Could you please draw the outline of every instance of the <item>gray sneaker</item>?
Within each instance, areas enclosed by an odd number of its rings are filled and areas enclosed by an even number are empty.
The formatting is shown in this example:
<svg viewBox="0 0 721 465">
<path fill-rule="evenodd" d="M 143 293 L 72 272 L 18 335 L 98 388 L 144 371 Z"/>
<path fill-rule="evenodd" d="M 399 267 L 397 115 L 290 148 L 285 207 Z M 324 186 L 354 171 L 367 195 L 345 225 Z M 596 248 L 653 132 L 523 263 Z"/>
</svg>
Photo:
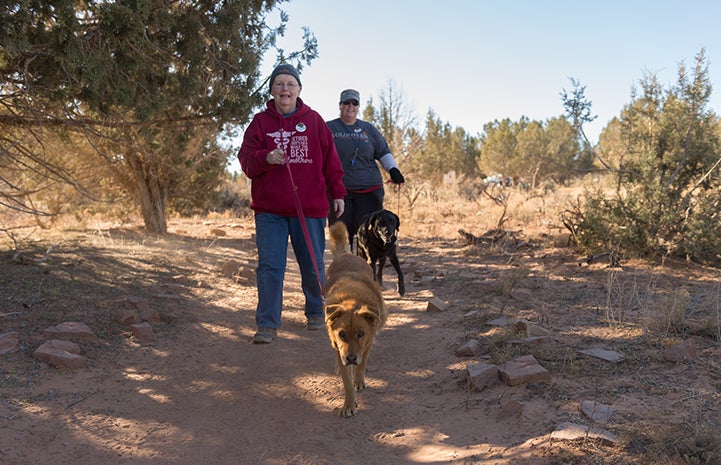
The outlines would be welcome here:
<svg viewBox="0 0 721 465">
<path fill-rule="evenodd" d="M 307 330 L 319 330 L 325 327 L 325 322 L 324 318 L 318 317 L 314 318 L 312 318 L 308 319 L 307 324 L 306 326 Z"/>
<path fill-rule="evenodd" d="M 253 335 L 253 344 L 266 344 L 271 343 L 274 338 L 277 337 L 277 330 L 273 328 L 259 328 L 257 332 Z"/>
</svg>

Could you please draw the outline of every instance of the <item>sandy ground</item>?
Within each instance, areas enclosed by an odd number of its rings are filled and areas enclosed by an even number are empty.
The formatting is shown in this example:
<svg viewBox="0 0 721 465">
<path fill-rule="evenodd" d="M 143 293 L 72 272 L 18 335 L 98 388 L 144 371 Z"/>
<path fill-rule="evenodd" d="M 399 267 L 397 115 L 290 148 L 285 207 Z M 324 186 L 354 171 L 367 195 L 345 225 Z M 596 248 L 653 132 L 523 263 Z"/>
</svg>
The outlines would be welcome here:
<svg viewBox="0 0 721 465">
<path fill-rule="evenodd" d="M 632 348 L 639 335 L 638 324 L 611 331 L 600 309 L 609 272 L 604 266 L 580 267 L 567 251 L 472 254 L 460 237 L 428 239 L 408 237 L 402 240 L 401 256 L 409 287 L 403 299 L 394 291 L 395 275 L 390 267 L 386 272 L 388 324 L 378 335 L 369 364 L 366 389 L 359 396 L 359 415 L 344 420 L 338 413 L 344 397 L 326 332 L 305 330 L 297 267 L 290 259 L 286 283 L 283 323 L 278 340 L 268 345 L 252 345 L 256 293 L 254 283 L 239 283 L 220 275 L 221 264 L 231 258 L 253 267 L 252 223 L 172 226 L 169 239 L 149 239 L 131 230 L 67 232 L 44 264 L 16 265 L 3 254 L 2 292 L 9 297 L 0 309 L 0 331 L 20 331 L 22 338 L 20 351 L 0 357 L 0 463 L 16 465 L 93 464 L 179 465 L 273 464 L 482 464 L 501 465 L 647 463 L 653 444 L 643 426 L 687 421 L 687 417 L 719 418 L 718 347 L 705 338 L 697 363 L 668 364 L 660 360 L 652 346 L 639 353 Z M 510 387 L 497 383 L 479 392 L 469 387 L 465 367 L 472 359 L 455 356 L 455 348 L 470 338 L 490 337 L 483 322 L 499 314 L 536 321 L 553 332 L 551 347 L 529 349 L 552 374 L 552 382 Z M 87 322 L 102 339 L 97 343 L 81 343 L 87 368 L 62 372 L 32 359 L 32 351 L 42 342 L 41 329 L 67 320 Z M 614 447 L 590 441 L 567 443 L 550 440 L 550 434 L 561 421 L 590 422 L 579 413 L 579 403 L 590 398 L 614 405 L 620 412 L 607 428 L 620 438 Z M 129 294 L 147 298 L 164 320 L 153 325 L 158 341 L 142 345 L 110 317 Z M 630 361 L 620 367 L 576 356 L 576 349 L 590 346 L 621 350 Z M 444 312 L 426 312 L 428 300 L 435 296 L 450 305 Z M 206 231 L 212 226 L 228 231 L 226 237 L 211 237 Z M 505 293 L 501 285 L 515 279 L 518 283 Z M 697 286 L 707 285 L 703 276 L 692 276 Z M 516 276 L 521 262 L 526 272 Z M 37 244 L 40 253 L 48 243 Z"/>
</svg>

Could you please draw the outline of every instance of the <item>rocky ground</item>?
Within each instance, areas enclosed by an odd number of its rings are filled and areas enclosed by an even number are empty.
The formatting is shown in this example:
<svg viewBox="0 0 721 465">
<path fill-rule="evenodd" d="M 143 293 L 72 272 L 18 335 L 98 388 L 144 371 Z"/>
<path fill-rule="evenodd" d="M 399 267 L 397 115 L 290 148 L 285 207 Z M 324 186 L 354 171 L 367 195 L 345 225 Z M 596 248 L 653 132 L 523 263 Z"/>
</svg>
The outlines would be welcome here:
<svg viewBox="0 0 721 465">
<path fill-rule="evenodd" d="M 0 462 L 17 465 L 86 463 L 109 464 L 441 464 L 721 464 L 721 364 L 718 271 L 684 263 L 625 261 L 613 268 L 605 261 L 586 263 L 560 240 L 544 241 L 519 231 L 513 235 L 482 237 L 486 230 L 467 224 L 463 228 L 480 241 L 433 225 L 402 227 L 400 256 L 409 289 L 403 298 L 394 291 L 395 273 L 388 267 L 385 294 L 391 314 L 371 354 L 366 390 L 360 393 L 359 415 L 345 420 L 338 415 L 343 393 L 326 333 L 305 330 L 296 264 L 291 258 L 286 279 L 284 322 L 277 341 L 269 345 L 251 345 L 256 295 L 252 272 L 255 258 L 252 219 L 173 220 L 168 237 L 148 237 L 135 226 L 37 231 L 0 254 L 0 335 L 5 335 L 0 364 Z M 74 369 L 33 355 L 50 339 L 66 339 L 77 346 L 84 363 Z M 97 339 L 46 331 L 68 322 L 83 322 Z M 131 326 L 141 322 L 145 332 Z"/>
</svg>

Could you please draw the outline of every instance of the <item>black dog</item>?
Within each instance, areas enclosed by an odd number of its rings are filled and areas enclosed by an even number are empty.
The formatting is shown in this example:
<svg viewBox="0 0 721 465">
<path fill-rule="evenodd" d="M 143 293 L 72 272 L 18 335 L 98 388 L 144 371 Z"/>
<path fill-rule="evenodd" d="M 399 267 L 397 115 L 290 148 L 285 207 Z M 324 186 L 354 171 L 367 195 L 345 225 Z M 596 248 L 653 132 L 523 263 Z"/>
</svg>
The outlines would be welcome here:
<svg viewBox="0 0 721 465">
<path fill-rule="evenodd" d="M 398 276 L 398 292 L 401 296 L 405 294 L 404 276 L 401 270 L 396 250 L 398 229 L 400 225 L 399 217 L 391 211 L 383 209 L 365 216 L 357 232 L 357 254 L 368 262 L 373 270 L 374 277 L 382 288 L 382 276 L 386 258 L 389 258 Z"/>
</svg>

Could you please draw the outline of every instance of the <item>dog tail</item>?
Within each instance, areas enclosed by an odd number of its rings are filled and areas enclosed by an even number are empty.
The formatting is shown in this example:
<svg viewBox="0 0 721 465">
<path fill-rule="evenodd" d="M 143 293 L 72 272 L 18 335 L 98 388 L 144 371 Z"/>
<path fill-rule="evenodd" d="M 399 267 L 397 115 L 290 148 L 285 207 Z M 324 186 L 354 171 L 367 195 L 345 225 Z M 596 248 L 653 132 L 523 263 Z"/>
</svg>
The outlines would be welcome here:
<svg viewBox="0 0 721 465">
<path fill-rule="evenodd" d="M 345 224 L 341 221 L 336 221 L 330 228 L 330 233 L 331 251 L 334 258 L 346 254 L 351 253 L 348 232 Z"/>
</svg>

